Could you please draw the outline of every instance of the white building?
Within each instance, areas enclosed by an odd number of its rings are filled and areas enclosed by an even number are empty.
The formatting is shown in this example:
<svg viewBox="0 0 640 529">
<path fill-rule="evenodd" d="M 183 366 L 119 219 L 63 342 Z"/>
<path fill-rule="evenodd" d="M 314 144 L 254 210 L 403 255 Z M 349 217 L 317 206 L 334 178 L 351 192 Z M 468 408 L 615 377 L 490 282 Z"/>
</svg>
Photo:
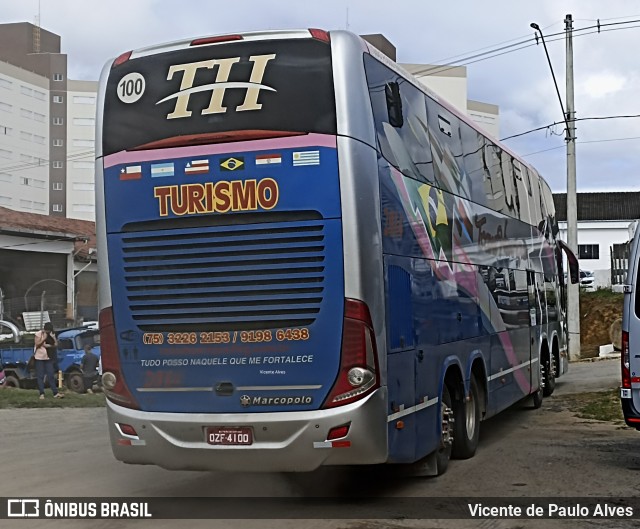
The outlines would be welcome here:
<svg viewBox="0 0 640 529">
<path fill-rule="evenodd" d="M 620 256 L 625 254 L 626 244 L 632 237 L 636 219 L 640 219 L 640 192 L 594 192 L 594 193 L 577 193 L 577 213 L 578 257 L 581 269 L 588 270 L 594 273 L 596 287 L 605 287 L 623 282 L 626 270 L 626 261 Z M 567 242 L 566 193 L 553 194 L 561 238 Z"/>
<path fill-rule="evenodd" d="M 97 82 L 73 81 L 67 79 L 67 55 L 60 53 L 60 36 L 28 23 L 0 24 L 0 204 L 13 210 L 86 220 L 95 220 L 93 157 Z"/>
<path fill-rule="evenodd" d="M 95 173 L 94 169 L 95 151 L 95 131 L 96 105 L 98 85 L 97 81 L 70 81 L 68 83 L 68 100 L 67 113 L 68 117 L 67 134 L 67 187 L 66 191 L 67 203 L 67 217 L 85 220 L 95 220 Z"/>
</svg>

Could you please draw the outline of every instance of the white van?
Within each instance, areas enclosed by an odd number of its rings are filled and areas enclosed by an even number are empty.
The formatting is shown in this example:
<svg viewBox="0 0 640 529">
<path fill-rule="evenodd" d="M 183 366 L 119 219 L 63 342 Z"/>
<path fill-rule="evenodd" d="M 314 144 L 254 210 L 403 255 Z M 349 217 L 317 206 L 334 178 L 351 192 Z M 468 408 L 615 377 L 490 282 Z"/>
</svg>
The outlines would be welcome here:
<svg viewBox="0 0 640 529">
<path fill-rule="evenodd" d="M 622 409 L 626 424 L 640 430 L 640 276 L 640 229 L 637 229 L 631 245 L 627 276 L 624 287 L 624 299 L 622 329 L 621 379 L 621 388 L 620 393 Z"/>
</svg>

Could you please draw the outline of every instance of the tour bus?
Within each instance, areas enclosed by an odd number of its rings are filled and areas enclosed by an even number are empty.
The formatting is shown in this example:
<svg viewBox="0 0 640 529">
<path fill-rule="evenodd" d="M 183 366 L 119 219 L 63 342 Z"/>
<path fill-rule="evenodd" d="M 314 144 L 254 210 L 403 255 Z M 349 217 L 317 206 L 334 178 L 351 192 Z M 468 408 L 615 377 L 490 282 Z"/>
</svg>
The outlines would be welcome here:
<svg viewBox="0 0 640 529">
<path fill-rule="evenodd" d="M 640 431 L 640 292 L 638 288 L 640 265 L 640 231 L 636 221 L 636 230 L 630 249 L 627 275 L 624 287 L 624 295 L 621 348 L 621 388 L 620 393 L 622 409 L 626 424 Z"/>
<path fill-rule="evenodd" d="M 538 407 L 567 366 L 563 255 L 568 254 L 572 279 L 577 280 L 577 261 L 560 241 L 551 190 L 536 171 L 364 40 L 348 32 L 311 29 L 219 35 L 128 51 L 105 65 L 100 80 L 96 141 L 97 221 L 101 347 L 110 437 L 115 458 L 128 463 L 157 465 L 170 469 L 219 469 L 249 471 L 309 471 L 324 465 L 404 464 L 425 476 L 444 473 L 450 457 L 470 458 L 477 448 L 481 421 L 525 398 Z"/>
</svg>

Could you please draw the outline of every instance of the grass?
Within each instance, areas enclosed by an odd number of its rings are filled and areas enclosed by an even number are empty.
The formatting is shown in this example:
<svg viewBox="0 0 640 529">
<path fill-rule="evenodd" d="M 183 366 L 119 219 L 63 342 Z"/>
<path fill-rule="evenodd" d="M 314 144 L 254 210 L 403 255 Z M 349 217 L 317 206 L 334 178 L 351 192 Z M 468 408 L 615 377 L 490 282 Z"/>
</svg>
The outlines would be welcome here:
<svg viewBox="0 0 640 529">
<path fill-rule="evenodd" d="M 39 400 L 39 394 L 37 390 L 10 388 L 0 389 L 0 409 L 13 408 L 74 408 L 105 407 L 105 397 L 103 393 L 85 394 L 80 394 L 63 390 L 66 398 L 60 399 L 54 399 L 50 389 L 45 389 L 45 400 Z"/>
<path fill-rule="evenodd" d="M 624 294 L 620 292 L 614 292 L 609 288 L 602 288 L 592 291 L 580 290 L 580 296 L 583 297 L 588 298 L 599 301 L 606 301 L 619 302 L 621 307 L 623 303 L 624 298 Z"/>
<path fill-rule="evenodd" d="M 563 399 L 568 404 L 568 408 L 578 417 L 587 419 L 624 424 L 624 420 L 621 407 L 618 388 L 606 391 L 585 393 L 564 396 Z"/>
</svg>

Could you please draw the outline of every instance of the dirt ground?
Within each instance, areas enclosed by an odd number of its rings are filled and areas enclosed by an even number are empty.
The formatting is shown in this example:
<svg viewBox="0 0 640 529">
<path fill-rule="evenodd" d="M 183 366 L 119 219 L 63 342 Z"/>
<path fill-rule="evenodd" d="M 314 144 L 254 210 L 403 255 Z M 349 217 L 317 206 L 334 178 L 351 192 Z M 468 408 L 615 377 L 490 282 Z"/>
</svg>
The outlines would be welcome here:
<svg viewBox="0 0 640 529">
<path fill-rule="evenodd" d="M 580 309 L 581 357 L 584 359 L 598 356 L 600 346 L 612 343 L 610 332 L 611 327 L 614 322 L 622 318 L 623 302 L 623 293 L 614 293 L 608 290 L 600 290 L 593 292 L 580 292 Z"/>
</svg>

